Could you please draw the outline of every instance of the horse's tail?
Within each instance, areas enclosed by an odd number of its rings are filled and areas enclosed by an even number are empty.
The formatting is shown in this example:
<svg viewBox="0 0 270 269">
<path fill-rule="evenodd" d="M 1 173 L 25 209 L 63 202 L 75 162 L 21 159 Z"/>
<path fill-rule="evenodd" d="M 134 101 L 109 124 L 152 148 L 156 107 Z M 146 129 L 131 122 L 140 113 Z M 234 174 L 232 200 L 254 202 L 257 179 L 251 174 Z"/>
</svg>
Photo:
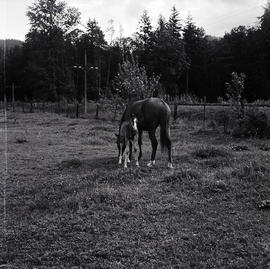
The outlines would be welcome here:
<svg viewBox="0 0 270 269">
<path fill-rule="evenodd" d="M 166 113 L 162 115 L 160 122 L 160 138 L 161 150 L 164 151 L 165 145 L 167 149 L 169 149 L 168 146 L 169 146 L 168 144 L 170 140 L 170 109 L 168 105 L 166 103 Z"/>
</svg>

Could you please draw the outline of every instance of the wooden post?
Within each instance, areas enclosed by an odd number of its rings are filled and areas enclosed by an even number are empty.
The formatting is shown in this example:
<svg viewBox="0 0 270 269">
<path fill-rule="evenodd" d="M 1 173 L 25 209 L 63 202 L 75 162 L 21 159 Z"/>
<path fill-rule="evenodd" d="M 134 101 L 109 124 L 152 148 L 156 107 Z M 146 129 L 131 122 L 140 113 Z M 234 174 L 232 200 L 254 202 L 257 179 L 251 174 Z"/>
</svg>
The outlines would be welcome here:
<svg viewBox="0 0 270 269">
<path fill-rule="evenodd" d="M 99 104 L 97 104 L 96 109 L 96 114 L 95 118 L 98 119 L 99 117 Z"/>
<path fill-rule="evenodd" d="M 204 105 L 203 103 L 204 110 L 203 125 L 203 130 L 205 130 L 206 116 L 206 96 L 204 96 Z"/>
<path fill-rule="evenodd" d="M 85 100 L 84 99 L 85 105 L 84 112 L 86 115 L 87 111 L 87 53 L 85 48 L 84 61 L 84 65 L 85 63 L 84 70 L 84 98 Z"/>
<path fill-rule="evenodd" d="M 4 111 L 7 111 L 7 102 L 6 93 L 4 96 Z"/>
<path fill-rule="evenodd" d="M 15 112 L 15 87 L 13 82 L 12 85 L 12 111 Z"/>
<path fill-rule="evenodd" d="M 76 101 L 75 103 L 76 107 L 76 118 L 79 118 L 79 104 L 77 100 Z"/>
<path fill-rule="evenodd" d="M 33 113 L 33 101 L 31 99 L 30 104 L 30 113 Z"/>
<path fill-rule="evenodd" d="M 175 121 L 177 118 L 177 108 L 178 106 L 177 101 L 175 98 L 174 105 L 174 114 L 173 117 Z"/>
</svg>

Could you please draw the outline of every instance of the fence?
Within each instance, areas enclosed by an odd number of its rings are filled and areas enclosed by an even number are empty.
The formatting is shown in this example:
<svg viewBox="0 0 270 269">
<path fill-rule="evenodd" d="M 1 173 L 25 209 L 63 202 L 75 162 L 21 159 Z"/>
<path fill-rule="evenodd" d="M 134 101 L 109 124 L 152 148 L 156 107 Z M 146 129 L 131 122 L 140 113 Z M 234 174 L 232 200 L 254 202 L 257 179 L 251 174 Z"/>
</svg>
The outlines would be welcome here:
<svg viewBox="0 0 270 269">
<path fill-rule="evenodd" d="M 79 117 L 92 117 L 98 119 L 103 119 L 114 120 L 118 119 L 120 114 L 124 111 L 124 105 L 122 104 L 110 102 L 89 102 L 87 108 L 88 113 L 86 115 L 84 112 L 84 104 L 79 103 L 75 101 L 74 103 L 62 102 L 27 102 L 15 101 L 17 102 L 8 103 L 7 107 L 9 111 L 27 113 L 42 112 L 55 113 L 62 114 L 68 117 L 78 118 Z M 210 109 L 216 107 L 225 109 L 230 107 L 231 105 L 227 103 L 205 103 L 207 102 L 195 103 L 169 102 L 169 105 L 171 108 L 173 119 L 176 120 L 179 116 L 183 116 L 187 115 L 190 111 L 194 111 L 194 107 L 199 111 L 200 117 L 203 121 L 204 128 L 206 123 L 207 113 L 213 109 Z M 245 104 L 245 108 L 270 108 L 270 103 L 263 103 L 261 104 Z M 3 107 L 3 103 L 1 101 L 0 106 Z M 178 108 L 182 106 L 182 109 Z"/>
<path fill-rule="evenodd" d="M 116 120 L 119 114 L 124 109 L 121 109 L 125 107 L 118 104 L 108 103 L 104 103 L 88 102 L 87 109 L 87 114 L 84 113 L 84 104 L 76 102 L 72 103 L 64 102 L 27 102 L 17 101 L 13 103 L 9 102 L 7 104 L 7 111 L 26 113 L 33 113 L 38 112 L 43 113 L 47 112 L 48 113 L 53 113 L 62 114 L 68 117 L 74 118 L 85 117 L 90 117 L 92 116 L 97 119 L 105 119 L 107 118 L 111 120 Z M 0 108 L 4 108 L 4 102 L 0 102 Z"/>
</svg>

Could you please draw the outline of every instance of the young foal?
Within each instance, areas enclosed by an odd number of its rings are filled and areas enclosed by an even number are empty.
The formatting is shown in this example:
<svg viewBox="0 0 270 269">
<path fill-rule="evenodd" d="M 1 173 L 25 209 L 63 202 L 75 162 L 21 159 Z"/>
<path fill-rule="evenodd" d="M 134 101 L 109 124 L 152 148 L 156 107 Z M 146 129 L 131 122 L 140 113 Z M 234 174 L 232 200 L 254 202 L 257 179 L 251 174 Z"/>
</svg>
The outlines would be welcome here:
<svg viewBox="0 0 270 269">
<path fill-rule="evenodd" d="M 138 158 L 139 152 L 137 146 L 137 138 L 138 134 L 137 121 L 138 121 L 136 117 L 131 117 L 131 121 L 123 121 L 120 126 L 119 130 L 119 134 L 115 136 L 117 136 L 117 144 L 119 151 L 119 159 L 118 163 L 122 165 L 122 159 L 124 156 L 124 168 L 127 168 L 127 163 L 130 162 L 129 157 L 129 152 L 128 148 L 132 148 L 133 147 L 135 155 L 136 165 L 137 166 L 139 166 Z M 131 147 L 128 146 L 130 145 Z"/>
</svg>

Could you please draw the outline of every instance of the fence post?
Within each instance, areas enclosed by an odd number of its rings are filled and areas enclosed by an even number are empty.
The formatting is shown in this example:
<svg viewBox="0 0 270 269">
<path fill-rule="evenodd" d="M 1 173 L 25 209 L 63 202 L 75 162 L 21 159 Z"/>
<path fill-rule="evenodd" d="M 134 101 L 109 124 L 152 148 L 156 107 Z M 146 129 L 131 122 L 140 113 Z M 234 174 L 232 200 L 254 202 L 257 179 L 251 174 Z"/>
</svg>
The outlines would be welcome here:
<svg viewBox="0 0 270 269">
<path fill-rule="evenodd" d="M 33 103 L 34 102 L 30 101 L 30 108 L 29 113 L 33 113 Z"/>
<path fill-rule="evenodd" d="M 96 109 L 96 114 L 95 118 L 98 119 L 99 117 L 99 104 L 97 104 Z"/>
<path fill-rule="evenodd" d="M 15 112 L 15 87 L 13 82 L 12 85 L 12 111 Z"/>
<path fill-rule="evenodd" d="M 177 102 L 175 98 L 174 105 L 174 113 L 173 117 L 175 121 L 177 118 L 177 109 L 178 105 L 177 107 Z"/>
<path fill-rule="evenodd" d="M 204 109 L 203 124 L 203 130 L 205 131 L 206 116 L 206 96 L 204 96 L 204 104 L 203 105 Z"/>
<path fill-rule="evenodd" d="M 79 103 L 76 99 L 75 104 L 76 114 L 76 118 L 79 118 Z"/>
</svg>

